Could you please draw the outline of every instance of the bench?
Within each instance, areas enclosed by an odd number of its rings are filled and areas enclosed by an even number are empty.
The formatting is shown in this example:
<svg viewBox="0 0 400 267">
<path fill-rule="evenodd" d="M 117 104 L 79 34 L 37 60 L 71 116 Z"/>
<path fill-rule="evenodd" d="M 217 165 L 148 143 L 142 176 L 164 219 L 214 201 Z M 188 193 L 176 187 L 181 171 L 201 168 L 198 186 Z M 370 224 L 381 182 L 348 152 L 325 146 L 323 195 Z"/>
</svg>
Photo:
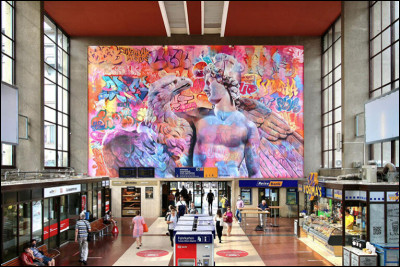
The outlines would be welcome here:
<svg viewBox="0 0 400 267">
<path fill-rule="evenodd" d="M 54 259 L 60 255 L 60 253 L 58 250 L 52 249 L 51 248 L 51 253 L 48 249 L 46 244 L 42 245 L 43 246 L 38 247 L 38 250 L 42 251 L 44 254 L 46 256 Z M 0 265 L 3 266 L 22 266 L 22 264 L 20 260 L 20 256 L 17 257 L 12 259 Z"/>
<path fill-rule="evenodd" d="M 100 235 L 98 236 L 103 236 L 104 234 L 104 230 L 107 230 L 108 232 L 108 227 L 112 225 L 110 224 L 104 224 L 104 219 L 102 218 L 99 219 L 94 221 L 90 223 L 91 230 L 93 239 L 94 241 L 96 238 L 96 234 Z"/>
</svg>

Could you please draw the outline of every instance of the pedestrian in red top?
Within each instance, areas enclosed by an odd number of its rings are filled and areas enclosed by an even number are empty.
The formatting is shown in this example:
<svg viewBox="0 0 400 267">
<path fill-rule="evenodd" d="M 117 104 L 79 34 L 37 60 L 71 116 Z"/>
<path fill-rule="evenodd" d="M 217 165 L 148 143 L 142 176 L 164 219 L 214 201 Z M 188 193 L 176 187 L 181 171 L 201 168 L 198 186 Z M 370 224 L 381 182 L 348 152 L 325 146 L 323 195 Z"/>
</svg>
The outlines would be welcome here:
<svg viewBox="0 0 400 267">
<path fill-rule="evenodd" d="M 20 259 L 22 266 L 44 266 L 44 264 L 39 262 L 34 262 L 34 258 L 32 250 L 31 250 L 29 244 L 25 245 L 23 251 L 25 251 L 21 254 Z"/>
<path fill-rule="evenodd" d="M 227 228 L 227 236 L 229 237 L 231 233 L 232 229 L 233 215 L 232 210 L 231 212 L 231 207 L 229 206 L 227 206 L 227 210 L 224 214 L 223 216 L 224 220 L 225 224 L 226 222 Z"/>
</svg>

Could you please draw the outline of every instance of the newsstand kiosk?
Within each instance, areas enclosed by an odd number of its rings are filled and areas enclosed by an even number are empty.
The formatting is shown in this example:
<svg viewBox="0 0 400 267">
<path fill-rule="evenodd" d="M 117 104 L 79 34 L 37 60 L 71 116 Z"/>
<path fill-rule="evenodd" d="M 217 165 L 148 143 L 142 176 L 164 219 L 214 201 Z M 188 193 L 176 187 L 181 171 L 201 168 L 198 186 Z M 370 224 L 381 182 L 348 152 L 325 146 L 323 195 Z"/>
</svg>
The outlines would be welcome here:
<svg viewBox="0 0 400 267">
<path fill-rule="evenodd" d="M 174 266 L 214 266 L 214 238 L 212 232 L 195 232 L 191 231 L 185 232 L 179 232 L 181 231 L 175 233 L 174 252 Z"/>
</svg>

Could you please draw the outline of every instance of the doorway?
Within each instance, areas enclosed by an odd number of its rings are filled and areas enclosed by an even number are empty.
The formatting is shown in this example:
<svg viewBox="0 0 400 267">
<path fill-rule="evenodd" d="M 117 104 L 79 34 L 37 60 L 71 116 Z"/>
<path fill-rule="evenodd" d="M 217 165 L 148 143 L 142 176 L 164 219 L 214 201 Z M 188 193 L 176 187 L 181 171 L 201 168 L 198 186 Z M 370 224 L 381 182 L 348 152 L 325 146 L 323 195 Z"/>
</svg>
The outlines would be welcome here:
<svg viewBox="0 0 400 267">
<path fill-rule="evenodd" d="M 178 196 L 184 187 L 189 196 L 188 199 L 189 205 L 192 201 L 195 205 L 195 208 L 198 210 L 199 214 L 208 214 L 208 207 L 207 194 L 211 191 L 214 196 L 214 200 L 212 203 L 212 214 L 215 215 L 218 209 L 222 207 L 220 201 L 225 194 L 230 201 L 230 185 L 228 185 L 228 182 L 215 182 L 187 181 L 182 182 L 165 182 L 162 186 L 162 208 L 162 214 L 164 217 L 167 211 L 166 209 L 169 204 L 167 199 L 170 192 L 175 196 L 175 204 L 180 200 L 176 198 L 177 194 Z"/>
<path fill-rule="evenodd" d="M 268 206 L 279 206 L 279 188 L 259 188 L 259 199 L 258 203 L 262 203 L 260 202 L 265 199 Z M 276 212 L 277 212 L 277 216 L 279 216 L 279 209 L 277 209 L 273 211 Z"/>
</svg>

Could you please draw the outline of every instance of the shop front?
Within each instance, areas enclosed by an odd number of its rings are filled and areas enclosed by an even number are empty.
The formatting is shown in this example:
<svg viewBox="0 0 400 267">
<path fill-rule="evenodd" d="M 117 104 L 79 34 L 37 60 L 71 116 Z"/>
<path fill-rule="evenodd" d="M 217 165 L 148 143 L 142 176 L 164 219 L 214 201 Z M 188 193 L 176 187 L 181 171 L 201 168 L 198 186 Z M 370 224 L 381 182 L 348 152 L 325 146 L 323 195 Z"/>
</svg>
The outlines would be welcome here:
<svg viewBox="0 0 400 267">
<path fill-rule="evenodd" d="M 2 219 L 2 263 L 8 260 L 18 256 L 22 251 L 23 246 L 33 238 L 37 239 L 39 245 L 45 244 L 50 248 L 56 248 L 69 241 L 73 240 L 75 223 L 78 218 L 81 211 L 85 210 L 89 211 L 88 216 L 90 221 L 96 220 L 104 215 L 106 206 L 102 200 L 103 192 L 109 191 L 109 183 L 108 178 L 102 178 L 72 179 L 48 182 L 44 181 L 37 183 L 26 181 L 19 183 L 8 182 L 2 185 L 2 201 L 1 205 Z"/>
<path fill-rule="evenodd" d="M 302 218 L 300 220 L 301 234 L 301 238 L 309 238 L 308 241 L 313 240 L 315 244 L 322 247 L 333 255 L 338 256 L 342 256 L 342 250 L 343 246 L 351 246 L 354 239 L 368 241 L 372 243 L 398 243 L 399 239 L 398 230 L 395 230 L 399 220 L 399 211 L 398 196 L 398 183 L 367 183 L 359 181 L 337 181 L 336 179 L 322 178 L 318 178 L 317 174 L 311 174 L 308 180 L 300 181 L 298 186 L 300 194 L 304 194 L 304 203 L 300 206 L 304 207 L 300 212 Z"/>
</svg>

